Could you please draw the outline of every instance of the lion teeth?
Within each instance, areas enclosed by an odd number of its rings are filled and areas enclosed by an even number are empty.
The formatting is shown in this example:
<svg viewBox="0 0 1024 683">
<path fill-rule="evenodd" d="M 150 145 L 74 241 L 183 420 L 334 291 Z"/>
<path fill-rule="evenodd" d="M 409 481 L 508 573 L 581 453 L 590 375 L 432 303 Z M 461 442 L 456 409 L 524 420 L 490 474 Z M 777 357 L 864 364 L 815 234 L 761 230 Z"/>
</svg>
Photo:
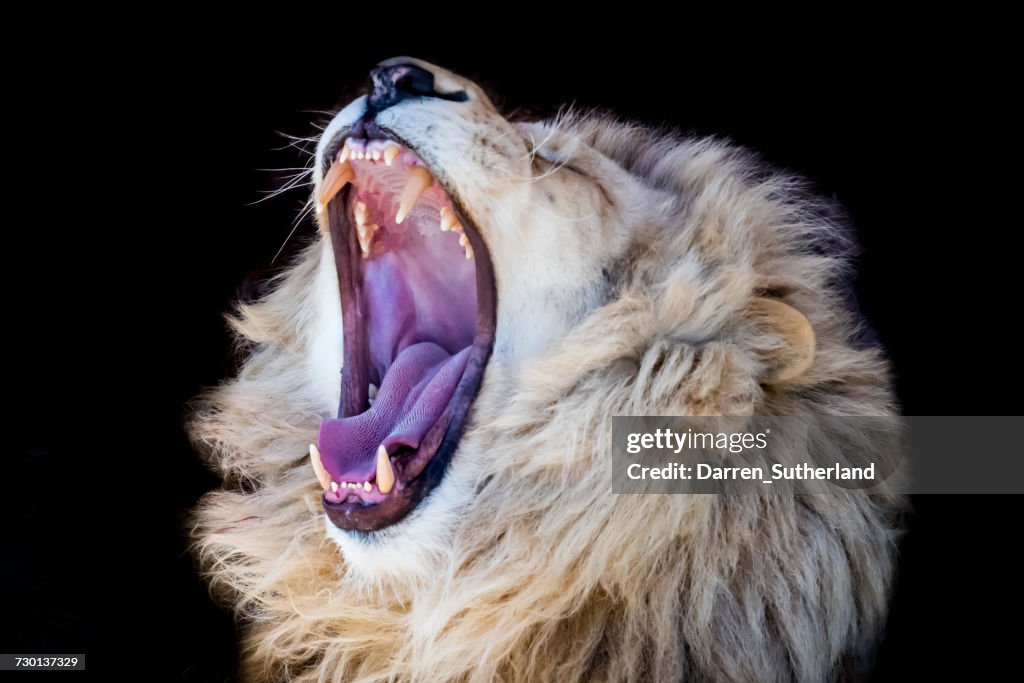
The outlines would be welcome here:
<svg viewBox="0 0 1024 683">
<path fill-rule="evenodd" d="M 381 158 L 381 154 L 380 150 L 374 150 L 372 153 L 372 157 L 373 161 L 379 161 Z"/>
<path fill-rule="evenodd" d="M 345 185 L 354 179 L 354 173 L 349 163 L 345 162 L 334 162 L 325 177 L 321 185 L 322 190 L 318 203 L 318 208 L 322 211 Z"/>
<path fill-rule="evenodd" d="M 378 388 L 375 384 L 370 383 L 368 387 L 368 399 L 371 406 L 373 404 L 377 396 Z"/>
<path fill-rule="evenodd" d="M 461 225 L 450 207 L 445 206 L 440 209 L 440 229 L 443 231 L 447 231 L 455 229 L 461 230 Z"/>
<path fill-rule="evenodd" d="M 358 239 L 363 257 L 368 257 L 374 236 L 379 227 L 378 225 L 367 223 L 368 217 L 368 208 L 364 201 L 356 201 L 353 212 L 356 223 L 356 230 Z"/>
<path fill-rule="evenodd" d="M 379 227 L 377 224 L 367 224 L 363 225 L 357 225 L 357 237 L 359 241 L 362 255 L 365 258 L 369 256 L 373 238 Z"/>
<path fill-rule="evenodd" d="M 471 245 L 467 244 L 465 246 L 465 256 L 466 260 L 472 260 L 474 256 L 474 252 Z"/>
<path fill-rule="evenodd" d="M 331 482 L 331 477 L 323 466 L 320 452 L 315 444 L 310 444 L 309 449 L 310 460 L 318 481 L 323 489 L 327 489 Z"/>
<path fill-rule="evenodd" d="M 364 481 L 363 484 L 363 490 L 368 493 L 372 491 L 372 486 L 368 481 Z"/>
<path fill-rule="evenodd" d="M 422 167 L 413 167 L 409 173 L 409 178 L 403 190 L 398 211 L 395 218 L 396 224 L 401 224 L 411 211 L 421 196 L 431 184 L 433 179 L 429 171 Z"/>
<path fill-rule="evenodd" d="M 331 481 L 330 483 L 330 487 L 332 492 L 337 493 L 339 489 L 339 483 L 335 481 Z"/>
<path fill-rule="evenodd" d="M 381 444 L 378 449 L 377 454 L 376 475 L 376 479 L 379 490 L 386 495 L 391 491 L 395 481 L 395 475 L 385 446 Z"/>
<path fill-rule="evenodd" d="M 390 167 L 393 163 L 395 159 L 400 153 L 401 151 L 399 147 L 391 145 L 386 147 L 383 153 L 383 156 L 386 166 Z"/>
</svg>

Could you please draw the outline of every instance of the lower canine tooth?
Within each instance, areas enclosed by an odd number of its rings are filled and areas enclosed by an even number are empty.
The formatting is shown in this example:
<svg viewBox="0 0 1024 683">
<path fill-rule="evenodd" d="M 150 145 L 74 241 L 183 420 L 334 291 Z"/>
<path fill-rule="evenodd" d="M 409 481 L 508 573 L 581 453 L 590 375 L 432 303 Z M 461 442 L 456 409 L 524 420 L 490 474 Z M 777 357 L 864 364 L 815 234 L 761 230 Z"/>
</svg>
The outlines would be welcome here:
<svg viewBox="0 0 1024 683">
<path fill-rule="evenodd" d="M 309 451 L 311 463 L 318 480 L 323 489 L 327 489 L 331 483 L 331 478 L 323 466 L 320 452 L 315 444 L 310 444 Z"/>
<path fill-rule="evenodd" d="M 401 224 L 411 211 L 420 197 L 431 184 L 433 179 L 430 173 L 424 167 L 418 166 L 411 169 L 409 173 L 409 178 L 402 193 L 398 210 L 396 214 L 396 224 Z"/>
<path fill-rule="evenodd" d="M 466 260 L 471 260 L 474 256 L 474 252 L 471 245 L 467 244 L 466 243 L 465 248 Z"/>
<path fill-rule="evenodd" d="M 321 185 L 321 192 L 318 203 L 321 208 L 326 207 L 330 202 L 344 186 L 354 178 L 354 173 L 349 162 L 335 162 L 330 168 Z"/>
<path fill-rule="evenodd" d="M 385 494 L 391 491 L 395 481 L 395 475 L 386 449 L 382 443 L 378 449 L 377 455 L 376 474 L 376 479 L 379 490 Z"/>
</svg>

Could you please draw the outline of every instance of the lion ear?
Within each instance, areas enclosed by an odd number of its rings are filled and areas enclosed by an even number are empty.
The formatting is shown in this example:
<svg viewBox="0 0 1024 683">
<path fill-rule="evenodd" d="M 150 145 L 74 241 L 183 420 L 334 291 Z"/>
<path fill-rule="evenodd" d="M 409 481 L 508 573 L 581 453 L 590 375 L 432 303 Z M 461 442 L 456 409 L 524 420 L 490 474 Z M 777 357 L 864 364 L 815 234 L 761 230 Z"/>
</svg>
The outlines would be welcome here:
<svg viewBox="0 0 1024 683">
<path fill-rule="evenodd" d="M 758 332 L 768 340 L 768 344 L 760 349 L 765 362 L 766 372 L 761 380 L 766 383 L 778 383 L 792 380 L 804 373 L 811 365 L 815 351 L 815 334 L 808 319 L 794 308 L 776 299 L 759 297 L 754 299 L 751 309 L 751 314 Z"/>
</svg>

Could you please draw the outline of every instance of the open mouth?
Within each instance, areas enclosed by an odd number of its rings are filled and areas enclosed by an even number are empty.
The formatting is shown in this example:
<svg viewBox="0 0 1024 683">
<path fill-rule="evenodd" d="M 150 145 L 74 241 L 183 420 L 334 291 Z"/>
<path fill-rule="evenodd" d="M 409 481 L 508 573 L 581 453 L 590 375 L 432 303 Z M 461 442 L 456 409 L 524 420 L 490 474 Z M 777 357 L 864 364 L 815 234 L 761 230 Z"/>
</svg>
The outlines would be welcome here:
<svg viewBox="0 0 1024 683">
<path fill-rule="evenodd" d="M 320 208 L 327 211 L 341 295 L 344 343 L 341 401 L 337 418 L 322 420 L 316 445 L 310 446 L 311 461 L 324 490 L 323 505 L 332 523 L 350 531 L 375 531 L 400 521 L 441 482 L 466 424 L 470 407 L 478 392 L 495 337 L 495 285 L 490 257 L 482 238 L 460 208 L 457 198 L 443 187 L 411 148 L 392 139 L 349 138 L 334 156 L 321 187 Z"/>
</svg>

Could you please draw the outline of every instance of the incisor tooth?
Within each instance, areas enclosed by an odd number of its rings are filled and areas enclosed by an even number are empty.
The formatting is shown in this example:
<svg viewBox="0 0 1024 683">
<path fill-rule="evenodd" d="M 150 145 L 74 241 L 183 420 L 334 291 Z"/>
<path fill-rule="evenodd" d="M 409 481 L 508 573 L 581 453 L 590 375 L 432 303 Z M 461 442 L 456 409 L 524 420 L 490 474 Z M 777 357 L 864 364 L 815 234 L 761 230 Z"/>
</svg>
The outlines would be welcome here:
<svg viewBox="0 0 1024 683">
<path fill-rule="evenodd" d="M 349 158 L 351 154 L 351 150 L 348 146 L 347 140 L 338 157 L 338 162 L 342 163 L 346 162 Z"/>
<path fill-rule="evenodd" d="M 411 211 L 420 197 L 431 184 L 433 180 L 432 176 L 425 168 L 418 166 L 411 169 L 409 173 L 409 178 L 406 184 L 401 197 L 399 208 L 396 214 L 396 223 L 401 224 Z"/>
<path fill-rule="evenodd" d="M 375 161 L 379 161 L 381 157 L 381 153 L 380 150 L 374 150 L 372 156 L 373 160 Z"/>
<path fill-rule="evenodd" d="M 337 482 L 333 481 L 330 482 L 330 487 L 332 491 L 333 492 L 337 493 L 339 488 L 339 486 Z"/>
<path fill-rule="evenodd" d="M 330 485 L 332 479 L 323 466 L 320 452 L 315 444 L 310 444 L 309 451 L 311 463 L 318 480 L 323 489 L 327 489 Z"/>
<path fill-rule="evenodd" d="M 395 146 L 387 146 L 384 151 L 383 156 L 386 166 L 390 167 L 394 161 L 396 157 L 400 154 L 400 149 Z"/>
<path fill-rule="evenodd" d="M 318 203 L 321 209 L 327 206 L 330 202 L 344 186 L 354 178 L 354 173 L 349 163 L 335 162 L 330 168 L 321 185 L 321 194 Z"/>
<path fill-rule="evenodd" d="M 376 474 L 376 479 L 378 487 L 381 492 L 386 494 L 391 491 L 395 481 L 395 477 L 386 448 L 381 444 L 378 449 L 377 455 Z"/>
<path fill-rule="evenodd" d="M 364 480 L 363 487 L 364 491 L 368 493 L 372 491 L 372 486 L 369 482 L 365 481 Z"/>
</svg>

